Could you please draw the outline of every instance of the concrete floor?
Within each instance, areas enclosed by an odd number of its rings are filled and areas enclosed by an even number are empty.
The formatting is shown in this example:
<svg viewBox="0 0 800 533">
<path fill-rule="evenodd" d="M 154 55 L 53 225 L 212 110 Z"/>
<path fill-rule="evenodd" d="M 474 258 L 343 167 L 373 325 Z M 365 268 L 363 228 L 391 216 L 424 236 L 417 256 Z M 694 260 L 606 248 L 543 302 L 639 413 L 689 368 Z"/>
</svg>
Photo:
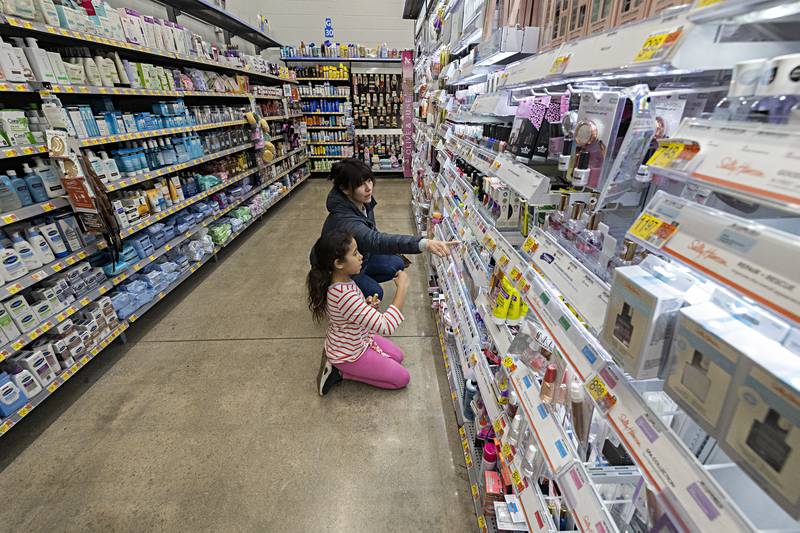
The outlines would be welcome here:
<svg viewBox="0 0 800 533">
<path fill-rule="evenodd" d="M 305 307 L 303 281 L 308 267 L 307 256 L 323 222 L 328 181 L 316 180 L 306 184 L 222 252 L 219 263 L 209 263 L 128 330 L 129 343 L 108 348 L 0 440 L 0 492 L 3 496 L 0 531 L 346 531 L 351 532 L 470 531 L 475 525 L 463 461 L 421 264 L 412 268 L 413 282 L 405 313 L 407 318 L 394 340 L 404 348 L 412 382 L 406 390 L 388 392 L 347 381 L 321 399 L 314 388 L 325 328 L 313 325 Z M 376 185 L 380 229 L 390 232 L 412 233 L 408 182 L 386 180 Z"/>
</svg>

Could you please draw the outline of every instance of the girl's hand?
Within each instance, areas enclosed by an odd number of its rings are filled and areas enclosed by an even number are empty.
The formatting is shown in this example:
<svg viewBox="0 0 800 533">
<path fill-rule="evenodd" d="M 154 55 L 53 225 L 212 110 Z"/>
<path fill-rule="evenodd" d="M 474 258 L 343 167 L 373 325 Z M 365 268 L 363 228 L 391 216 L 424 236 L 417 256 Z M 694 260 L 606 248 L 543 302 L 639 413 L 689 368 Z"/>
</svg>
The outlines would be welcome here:
<svg viewBox="0 0 800 533">
<path fill-rule="evenodd" d="M 366 302 L 371 306 L 376 309 L 378 309 L 381 302 L 380 298 L 379 298 L 377 293 L 372 296 L 366 298 Z"/>
<path fill-rule="evenodd" d="M 401 270 L 397 272 L 397 273 L 393 281 L 394 281 L 398 289 L 407 289 L 410 283 L 410 279 L 405 271 Z"/>
</svg>

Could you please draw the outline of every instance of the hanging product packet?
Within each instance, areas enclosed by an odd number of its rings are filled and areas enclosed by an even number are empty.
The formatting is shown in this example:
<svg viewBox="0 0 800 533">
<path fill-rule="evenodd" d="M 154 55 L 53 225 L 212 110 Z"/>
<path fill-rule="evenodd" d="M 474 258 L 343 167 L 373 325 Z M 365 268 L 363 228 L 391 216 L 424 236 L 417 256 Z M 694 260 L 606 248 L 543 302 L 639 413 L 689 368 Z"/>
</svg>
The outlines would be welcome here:
<svg viewBox="0 0 800 533">
<path fill-rule="evenodd" d="M 532 96 L 522 100 L 518 106 L 509 141 L 510 150 L 517 160 L 524 162 L 530 161 L 539 131 L 546 111 L 546 107 L 549 102 L 549 96 Z M 546 103 L 542 100 L 547 99 Z"/>
<path fill-rule="evenodd" d="M 542 162 L 547 160 L 550 142 L 551 124 L 560 124 L 563 116 L 569 111 L 570 92 L 564 94 L 560 95 L 551 95 L 549 103 L 546 108 L 543 120 L 538 129 L 538 133 L 532 155 L 532 160 Z"/>
</svg>

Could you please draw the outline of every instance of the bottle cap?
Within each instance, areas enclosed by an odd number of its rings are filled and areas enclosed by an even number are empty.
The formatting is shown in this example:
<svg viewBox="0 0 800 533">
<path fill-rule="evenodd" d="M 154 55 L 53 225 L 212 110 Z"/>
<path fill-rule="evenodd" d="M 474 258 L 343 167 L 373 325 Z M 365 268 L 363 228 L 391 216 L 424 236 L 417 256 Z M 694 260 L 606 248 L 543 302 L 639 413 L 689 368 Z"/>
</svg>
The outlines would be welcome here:
<svg viewBox="0 0 800 533">
<path fill-rule="evenodd" d="M 621 258 L 627 261 L 632 261 L 637 249 L 637 244 L 631 240 L 625 239 L 624 242 L 624 249 Z"/>
<path fill-rule="evenodd" d="M 532 464 L 535 459 L 537 452 L 535 445 L 531 444 L 530 444 L 527 449 L 525 455 L 525 460 L 528 464 Z"/>
<path fill-rule="evenodd" d="M 569 204 L 569 198 L 570 198 L 569 194 L 562 194 L 559 201 L 559 205 L 558 210 L 562 212 L 566 210 Z"/>
<path fill-rule="evenodd" d="M 556 379 L 557 373 L 557 368 L 555 364 L 550 364 L 547 368 L 544 375 L 543 379 L 543 383 L 554 383 Z"/>
<path fill-rule="evenodd" d="M 572 139 L 566 139 L 565 137 L 562 147 L 562 156 L 567 156 L 571 155 L 572 150 L 574 142 Z"/>
<path fill-rule="evenodd" d="M 570 384 L 570 400 L 574 403 L 579 403 L 583 402 L 584 398 L 584 392 L 580 382 L 576 380 L 572 380 Z"/>
<path fill-rule="evenodd" d="M 593 212 L 590 216 L 586 227 L 590 230 L 596 230 L 599 224 L 601 216 L 601 212 Z"/>
<path fill-rule="evenodd" d="M 581 151 L 578 155 L 576 164 L 575 168 L 583 170 L 589 168 L 590 154 L 588 151 Z"/>
<path fill-rule="evenodd" d="M 581 201 L 577 201 L 572 204 L 572 210 L 570 216 L 571 219 L 578 219 L 582 216 L 585 205 L 585 202 Z"/>
<path fill-rule="evenodd" d="M 484 445 L 483 452 L 483 462 L 487 462 L 491 463 L 496 461 L 497 457 L 496 447 L 493 442 L 488 442 Z"/>
</svg>

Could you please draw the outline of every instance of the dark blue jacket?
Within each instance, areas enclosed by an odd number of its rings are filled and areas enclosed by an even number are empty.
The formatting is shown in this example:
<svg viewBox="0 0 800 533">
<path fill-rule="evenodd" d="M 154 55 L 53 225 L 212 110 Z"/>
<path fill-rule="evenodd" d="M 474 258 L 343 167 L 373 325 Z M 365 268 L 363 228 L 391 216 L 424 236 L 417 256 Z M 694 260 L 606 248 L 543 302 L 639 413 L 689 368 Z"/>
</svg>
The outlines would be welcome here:
<svg viewBox="0 0 800 533">
<path fill-rule="evenodd" d="M 377 203 L 373 197 L 370 204 L 366 206 L 366 216 L 358 208 L 341 190 L 334 186 L 327 197 L 326 206 L 329 213 L 322 230 L 322 235 L 337 229 L 342 229 L 351 233 L 355 238 L 360 252 L 364 257 L 364 264 L 366 264 L 371 254 L 413 254 L 420 253 L 419 244 L 422 237 L 411 235 L 401 235 L 384 233 L 377 230 L 374 213 L 374 209 Z"/>
</svg>

